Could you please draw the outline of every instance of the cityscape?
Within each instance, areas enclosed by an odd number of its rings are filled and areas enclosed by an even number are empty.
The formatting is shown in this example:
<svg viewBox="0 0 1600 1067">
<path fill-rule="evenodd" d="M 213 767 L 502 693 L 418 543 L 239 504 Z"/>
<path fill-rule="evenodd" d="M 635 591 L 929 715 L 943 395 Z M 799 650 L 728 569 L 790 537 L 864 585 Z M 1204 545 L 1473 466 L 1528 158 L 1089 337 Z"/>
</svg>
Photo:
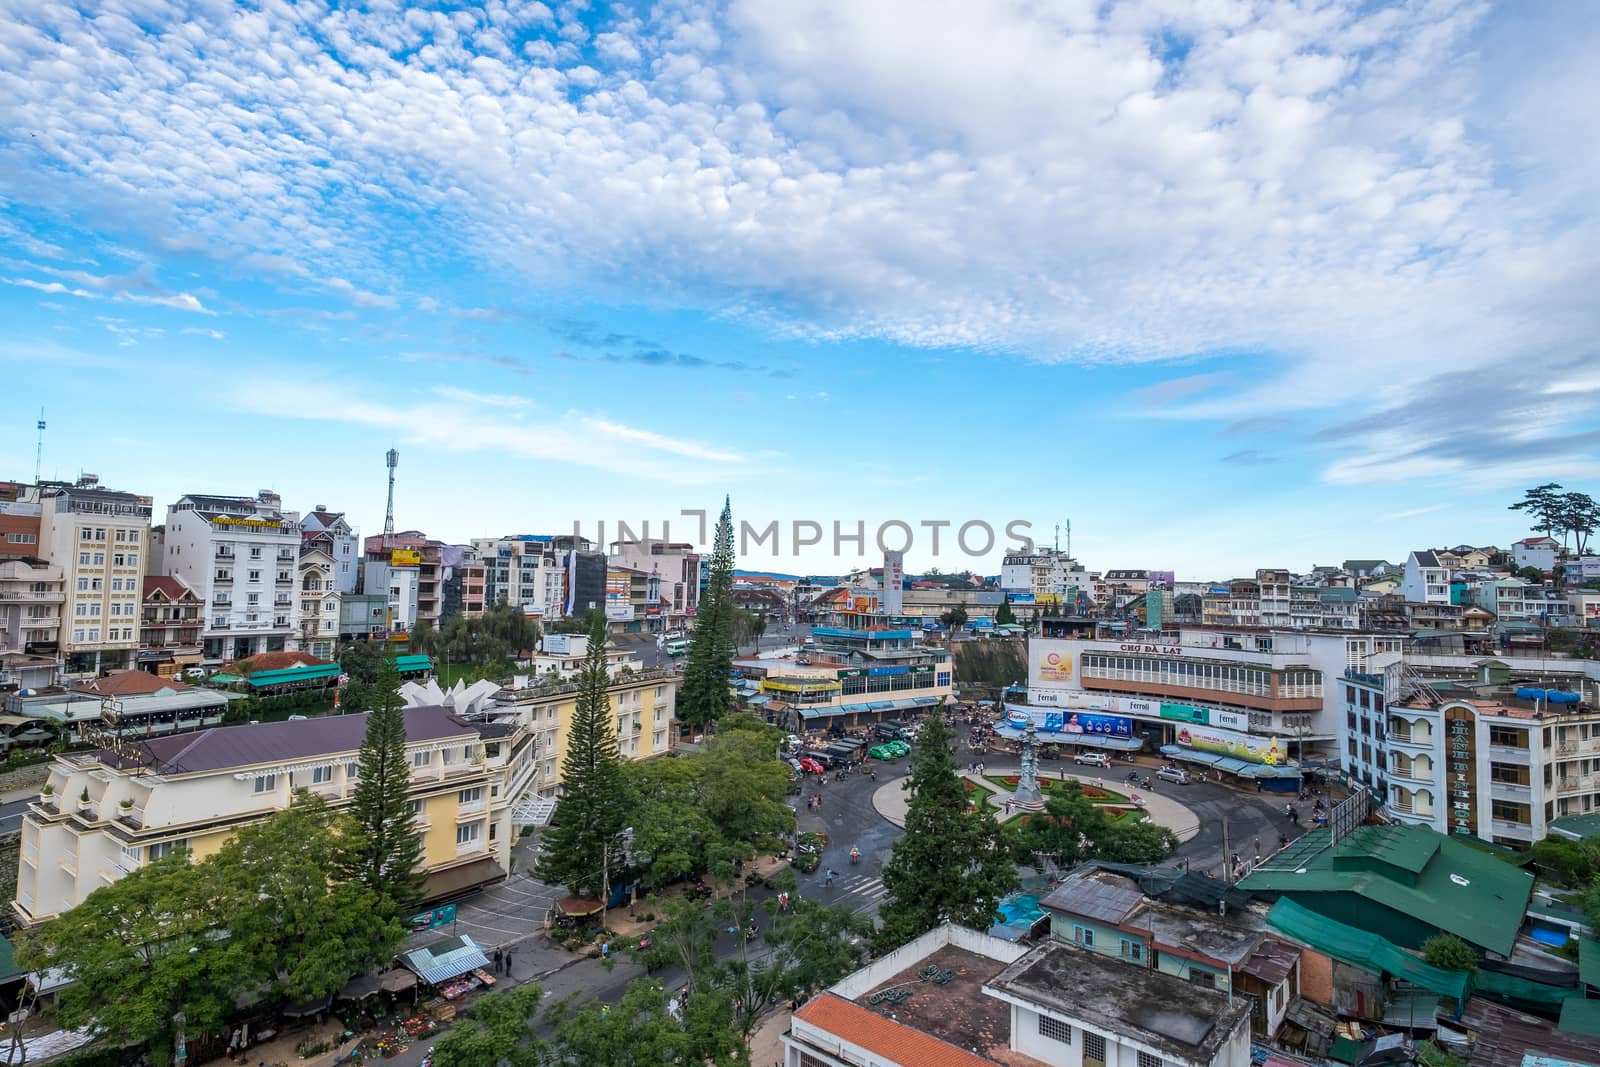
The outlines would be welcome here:
<svg viewBox="0 0 1600 1067">
<path fill-rule="evenodd" d="M 1578 0 L 1014 0 L 217 2 L 18 0 L 0 12 L 0 332 L 10 416 L 0 424 L 0 1065 L 70 1067 L 662 1067 L 1600 1067 L 1600 220 L 1600 162 L 1584 102 L 1600 98 L 1600 20 Z"/>
</svg>

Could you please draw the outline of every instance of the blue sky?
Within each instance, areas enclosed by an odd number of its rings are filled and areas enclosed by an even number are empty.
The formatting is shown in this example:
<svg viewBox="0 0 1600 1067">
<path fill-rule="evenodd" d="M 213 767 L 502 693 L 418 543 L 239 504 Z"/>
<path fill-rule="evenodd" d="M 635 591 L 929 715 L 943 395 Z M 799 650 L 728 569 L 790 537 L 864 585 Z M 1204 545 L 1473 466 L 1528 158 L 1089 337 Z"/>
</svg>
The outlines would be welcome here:
<svg viewBox="0 0 1600 1067">
<path fill-rule="evenodd" d="M 790 522 L 911 525 L 910 567 L 995 569 L 999 560 L 931 550 L 927 521 L 1030 522 L 1039 540 L 1071 518 L 1074 550 L 1093 569 L 1147 565 L 1196 578 L 1381 555 L 1427 544 L 1505 542 L 1526 532 L 1506 505 L 1527 485 L 1553 479 L 1600 494 L 1598 142 L 1585 110 L 1600 96 L 1599 31 L 1583 3 L 1219 3 L 821 2 L 367 5 L 104 2 L 84 7 L 22 1 L 0 26 L 0 340 L 11 410 L 0 443 L 6 476 L 32 475 L 36 411 L 46 408 L 45 476 L 85 472 L 168 503 L 184 491 L 281 491 L 292 506 L 346 509 L 369 532 L 382 523 L 385 448 L 401 449 L 397 520 L 445 539 L 670 519 L 732 495 L 739 518 L 783 524 L 782 556 L 748 553 L 747 565 L 837 572 L 876 555 L 823 545 L 794 557 Z"/>
</svg>

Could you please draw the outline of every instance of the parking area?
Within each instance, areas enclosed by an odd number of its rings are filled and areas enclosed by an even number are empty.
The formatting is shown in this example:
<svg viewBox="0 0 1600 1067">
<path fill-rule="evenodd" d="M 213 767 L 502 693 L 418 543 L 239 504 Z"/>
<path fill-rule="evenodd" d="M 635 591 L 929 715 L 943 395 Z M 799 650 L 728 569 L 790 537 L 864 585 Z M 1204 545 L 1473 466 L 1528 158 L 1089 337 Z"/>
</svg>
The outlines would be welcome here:
<svg viewBox="0 0 1600 1067">
<path fill-rule="evenodd" d="M 530 838 L 515 848 L 517 873 L 481 892 L 456 902 L 456 917 L 453 925 L 414 933 L 408 939 L 408 947 L 419 947 L 449 936 L 464 934 L 485 946 L 498 946 L 521 941 L 543 931 L 545 916 L 564 891 L 536 880 L 526 870 L 532 868 L 537 846 Z"/>
</svg>

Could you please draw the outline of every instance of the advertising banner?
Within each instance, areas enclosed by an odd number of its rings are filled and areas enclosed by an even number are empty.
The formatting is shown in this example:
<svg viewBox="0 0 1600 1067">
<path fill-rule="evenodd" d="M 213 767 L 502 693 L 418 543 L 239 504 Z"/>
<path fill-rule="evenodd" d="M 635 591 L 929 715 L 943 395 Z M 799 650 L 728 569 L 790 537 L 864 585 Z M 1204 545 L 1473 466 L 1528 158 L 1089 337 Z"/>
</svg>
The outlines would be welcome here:
<svg viewBox="0 0 1600 1067">
<path fill-rule="evenodd" d="M 635 610 L 633 605 L 625 602 L 608 601 L 604 609 L 605 617 L 612 621 L 633 621 L 635 617 Z"/>
<path fill-rule="evenodd" d="M 1122 709 L 1132 714 L 1159 717 L 1161 713 L 1161 706 L 1158 701 L 1124 698 L 1120 703 Z"/>
<path fill-rule="evenodd" d="M 1065 703 L 1063 692 L 1059 690 L 1030 687 L 1026 693 L 1029 705 L 1060 707 Z"/>
<path fill-rule="evenodd" d="M 1042 653 L 1036 678 L 1040 681 L 1069 682 L 1074 681 L 1074 657 L 1070 650 L 1063 649 L 1046 651 Z"/>
<path fill-rule="evenodd" d="M 1173 590 L 1175 585 L 1175 573 L 1166 571 L 1148 571 L 1148 588 L 1152 590 Z"/>
<path fill-rule="evenodd" d="M 391 567 L 404 567 L 419 566 L 421 561 L 421 551 L 416 549 L 393 549 L 391 553 Z"/>
<path fill-rule="evenodd" d="M 1208 724 L 1210 720 L 1207 709 L 1184 704 L 1162 703 L 1160 707 L 1160 718 L 1169 719 L 1201 724 Z"/>
<path fill-rule="evenodd" d="M 1133 736 L 1132 721 L 1124 717 L 1088 712 L 1062 711 L 1022 708 L 1012 705 L 1007 707 L 1006 724 L 1021 729 L 1031 722 L 1041 734 L 1081 735 L 1086 734 L 1124 738 Z"/>
<path fill-rule="evenodd" d="M 1285 755 L 1276 738 L 1269 739 L 1242 734 L 1228 730 L 1196 725 L 1186 725 L 1178 728 L 1176 740 L 1180 746 L 1241 760 L 1245 762 L 1275 765 L 1284 762 Z"/>
<path fill-rule="evenodd" d="M 420 913 L 411 917 L 409 921 L 413 931 L 418 931 L 437 928 L 451 924 L 457 918 L 457 905 L 449 904 L 444 906 Z"/>
<path fill-rule="evenodd" d="M 1006 598 L 1009 602 L 1019 604 L 1033 604 L 1037 601 L 1034 593 L 1011 593 L 1006 595 Z"/>
<path fill-rule="evenodd" d="M 1243 713 L 1214 709 L 1209 709 L 1210 725 L 1236 730 L 1248 733 L 1250 724 L 1248 715 Z"/>
</svg>

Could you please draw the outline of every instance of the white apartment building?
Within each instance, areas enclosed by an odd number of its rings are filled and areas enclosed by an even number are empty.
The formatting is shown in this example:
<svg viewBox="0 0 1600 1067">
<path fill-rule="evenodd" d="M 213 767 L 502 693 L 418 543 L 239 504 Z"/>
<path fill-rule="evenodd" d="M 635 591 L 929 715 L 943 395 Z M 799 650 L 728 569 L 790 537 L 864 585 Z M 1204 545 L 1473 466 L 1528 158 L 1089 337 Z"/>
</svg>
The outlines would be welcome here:
<svg viewBox="0 0 1600 1067">
<path fill-rule="evenodd" d="M 1472 603 L 1494 613 L 1499 622 L 1516 622 L 1537 621 L 1544 601 L 1542 588 L 1518 578 L 1487 579 L 1469 584 L 1468 590 Z"/>
<path fill-rule="evenodd" d="M 1514 543 L 1511 550 L 1512 560 L 1517 568 L 1530 567 L 1544 573 L 1553 572 L 1562 550 L 1561 543 L 1546 534 L 1525 538 Z"/>
<path fill-rule="evenodd" d="M 1036 553 L 1004 556 L 1001 573 L 1001 586 L 1006 593 L 1032 594 L 1040 604 L 1069 601 L 1077 594 L 1083 594 L 1091 603 L 1095 602 L 1097 593 L 1094 578 L 1076 559 L 1058 551 L 1042 549 Z"/>
<path fill-rule="evenodd" d="M 134 667 L 142 612 L 142 580 L 150 538 L 151 499 L 101 488 L 93 475 L 86 475 L 75 484 L 41 486 L 40 553 L 62 568 L 66 594 L 60 626 L 60 645 L 68 674 L 91 674 Z"/>
<path fill-rule="evenodd" d="M 553 538 L 529 535 L 500 538 L 481 538 L 472 540 L 472 547 L 482 561 L 485 569 L 485 607 L 503 603 L 516 607 L 531 618 L 554 619 L 565 615 L 568 579 L 568 552 L 555 548 Z"/>
<path fill-rule="evenodd" d="M 560 678 L 573 677 L 582 666 L 588 654 L 589 640 L 587 635 L 550 633 L 544 636 L 540 648 L 534 656 L 531 665 L 536 676 L 553 675 Z M 635 671 L 642 669 L 642 662 L 634 650 L 609 646 L 605 652 L 607 672 L 610 677 L 617 678 L 624 669 Z"/>
<path fill-rule="evenodd" d="M 34 654 L 48 652 L 53 655 L 58 644 L 62 618 L 62 607 L 66 600 L 64 570 L 61 566 L 35 559 L 0 560 L 0 653 Z"/>
<path fill-rule="evenodd" d="M 1287 628 L 1292 624 L 1293 580 L 1289 571 L 1281 569 L 1258 569 L 1256 573 L 1259 601 L 1259 624 L 1268 628 Z"/>
<path fill-rule="evenodd" d="M 395 565 L 384 562 L 369 561 L 363 564 L 363 589 L 366 594 L 385 597 L 388 631 L 392 633 L 408 633 L 416 625 L 419 615 L 420 567 L 413 565 Z"/>
<path fill-rule="evenodd" d="M 1526 846 L 1545 837 L 1551 820 L 1600 809 L 1600 662 L 1529 657 L 1448 655 L 1408 652 L 1373 655 L 1365 671 L 1352 670 L 1339 682 L 1345 714 L 1339 745 L 1345 771 L 1374 790 L 1385 818 L 1507 845 Z M 1549 692 L 1573 695 L 1550 699 Z"/>
<path fill-rule="evenodd" d="M 1032 948 L 947 923 L 876 960 L 815 996 L 794 1013 L 790 1030 L 783 1035 L 786 1067 L 927 1067 L 992 1067 L 997 1063 L 1024 1062 L 1052 1067 L 1250 1067 L 1250 1001 L 1154 968 L 1114 959 L 1056 938 Z"/>
<path fill-rule="evenodd" d="M 1401 585 L 1401 593 L 1407 603 L 1450 604 L 1450 570 L 1442 565 L 1433 550 L 1411 552 L 1407 560 Z"/>
<path fill-rule="evenodd" d="M 654 539 L 641 539 L 634 541 L 616 541 L 609 546 L 609 564 L 642 572 L 659 578 L 662 615 L 665 627 L 670 630 L 685 625 L 697 615 L 700 587 L 700 555 L 693 545 Z"/>
<path fill-rule="evenodd" d="M 301 535 L 307 545 L 317 544 L 327 549 L 334 566 L 333 573 L 334 591 L 341 593 L 356 592 L 360 578 L 361 548 L 359 535 L 347 520 L 344 513 L 328 511 L 324 505 L 319 504 L 301 520 Z"/>
<path fill-rule="evenodd" d="M 217 663 L 247 658 L 257 653 L 294 649 L 300 638 L 296 585 L 301 536 L 298 513 L 282 510 L 279 494 L 264 490 L 252 498 L 188 494 L 169 507 L 165 525 L 162 573 L 180 576 L 204 601 L 203 653 L 206 662 Z"/>
<path fill-rule="evenodd" d="M 305 542 L 297 563 L 297 578 L 299 605 L 300 649 L 323 659 L 333 660 L 339 634 L 341 592 L 337 589 L 337 563 L 327 548 L 316 542 Z"/>
</svg>

